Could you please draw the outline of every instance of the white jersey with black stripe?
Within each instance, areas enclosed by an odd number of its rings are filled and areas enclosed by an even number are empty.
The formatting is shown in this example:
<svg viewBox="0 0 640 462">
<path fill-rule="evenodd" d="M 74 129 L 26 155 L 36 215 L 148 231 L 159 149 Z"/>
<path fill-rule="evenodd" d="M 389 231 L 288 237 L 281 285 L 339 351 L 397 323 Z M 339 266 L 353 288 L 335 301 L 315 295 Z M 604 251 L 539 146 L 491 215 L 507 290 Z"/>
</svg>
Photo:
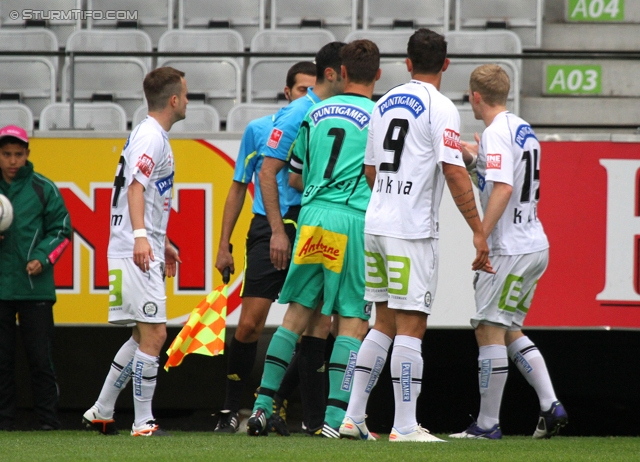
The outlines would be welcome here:
<svg viewBox="0 0 640 462">
<path fill-rule="evenodd" d="M 442 167 L 443 162 L 464 167 L 460 147 L 460 116 L 454 104 L 431 84 L 416 80 L 412 80 L 389 91 L 375 105 L 369 127 L 365 164 L 375 166 L 376 176 L 371 198 L 366 214 L 365 233 L 404 239 L 438 238 L 439 208 L 445 182 Z"/>
<path fill-rule="evenodd" d="M 174 160 L 167 133 L 153 117 L 147 116 L 130 134 L 124 146 L 116 172 L 111 203 L 111 231 L 108 249 L 108 258 L 124 258 L 133 257 L 134 240 L 127 197 L 128 187 L 135 179 L 145 187 L 144 196 L 145 205 L 144 220 L 148 240 L 152 248 L 155 258 L 164 261 L 165 238 L 171 206 L 174 172 Z"/>
</svg>

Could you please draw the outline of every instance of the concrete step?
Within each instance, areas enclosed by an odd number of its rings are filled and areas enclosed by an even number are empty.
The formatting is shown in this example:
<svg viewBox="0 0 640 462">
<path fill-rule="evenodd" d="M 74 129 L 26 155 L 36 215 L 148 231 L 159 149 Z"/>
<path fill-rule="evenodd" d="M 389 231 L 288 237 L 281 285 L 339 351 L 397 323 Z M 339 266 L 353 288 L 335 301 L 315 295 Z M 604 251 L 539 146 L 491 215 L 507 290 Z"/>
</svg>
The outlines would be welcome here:
<svg viewBox="0 0 640 462">
<path fill-rule="evenodd" d="M 623 127 L 634 129 L 640 126 L 640 98 L 598 97 L 557 97 L 521 97 L 521 117 L 528 121 L 532 126 L 559 127 Z"/>
</svg>

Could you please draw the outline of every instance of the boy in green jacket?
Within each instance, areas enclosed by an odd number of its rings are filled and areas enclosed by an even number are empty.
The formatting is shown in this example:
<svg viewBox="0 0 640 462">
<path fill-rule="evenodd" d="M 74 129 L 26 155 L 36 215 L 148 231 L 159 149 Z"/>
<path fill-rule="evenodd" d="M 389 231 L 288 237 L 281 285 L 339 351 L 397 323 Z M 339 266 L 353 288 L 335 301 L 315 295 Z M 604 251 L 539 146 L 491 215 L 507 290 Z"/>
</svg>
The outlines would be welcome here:
<svg viewBox="0 0 640 462">
<path fill-rule="evenodd" d="M 60 422 L 57 415 L 58 391 L 52 360 L 52 344 L 54 328 L 52 307 L 56 300 L 53 266 L 69 243 L 72 233 L 69 215 L 60 192 L 53 182 L 34 171 L 33 164 L 27 160 L 30 153 L 27 132 L 19 127 L 10 125 L 0 129 L 0 192 L 11 201 L 14 212 L 13 222 L 0 236 L 0 430 L 13 430 L 16 404 L 15 366 L 16 314 L 30 368 L 34 408 L 42 430 L 60 429 Z"/>
</svg>

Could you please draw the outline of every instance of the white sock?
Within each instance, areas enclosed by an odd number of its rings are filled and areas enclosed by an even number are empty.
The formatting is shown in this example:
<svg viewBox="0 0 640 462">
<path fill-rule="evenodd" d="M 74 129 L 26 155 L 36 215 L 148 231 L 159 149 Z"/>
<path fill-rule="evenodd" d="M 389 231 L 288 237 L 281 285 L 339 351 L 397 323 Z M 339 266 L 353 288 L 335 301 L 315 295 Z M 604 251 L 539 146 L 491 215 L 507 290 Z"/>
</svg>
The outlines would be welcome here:
<svg viewBox="0 0 640 462">
<path fill-rule="evenodd" d="M 372 328 L 363 341 L 361 346 L 358 352 L 351 395 L 346 413 L 346 415 L 359 422 L 365 420 L 366 409 L 371 390 L 375 387 L 380 374 L 385 364 L 389 348 L 393 340 L 381 332 Z"/>
<path fill-rule="evenodd" d="M 416 410 L 417 400 L 421 390 L 423 367 L 423 362 L 421 350 L 422 340 L 417 338 L 403 335 L 396 335 L 391 360 L 391 374 L 394 392 L 395 410 L 393 427 L 402 434 L 413 432 L 417 428 Z"/>
<path fill-rule="evenodd" d="M 481 400 L 480 411 L 477 421 L 478 426 L 486 430 L 490 429 L 495 425 L 499 423 L 499 418 L 501 401 L 508 374 L 508 359 L 506 346 L 502 345 L 488 345 L 479 348 L 478 367 L 478 375 Z"/>
<path fill-rule="evenodd" d="M 135 353 L 133 361 L 133 379 L 134 415 L 135 415 L 134 422 L 136 426 L 140 426 L 150 420 L 155 420 L 152 411 L 152 400 L 155 389 L 159 365 L 159 357 L 151 356 L 142 352 L 138 348 Z"/>
<path fill-rule="evenodd" d="M 120 393 L 126 386 L 129 382 L 132 376 L 132 364 L 134 354 L 138 347 L 138 343 L 131 337 L 123 344 L 115 356 L 110 368 L 95 406 L 100 414 L 106 418 L 112 418 L 116 401 Z"/>
<path fill-rule="evenodd" d="M 508 355 L 528 382 L 535 390 L 539 399 L 541 410 L 545 411 L 549 409 L 553 403 L 557 400 L 551 380 L 543 357 L 536 346 L 527 336 L 523 336 L 511 343 L 508 348 Z"/>
</svg>

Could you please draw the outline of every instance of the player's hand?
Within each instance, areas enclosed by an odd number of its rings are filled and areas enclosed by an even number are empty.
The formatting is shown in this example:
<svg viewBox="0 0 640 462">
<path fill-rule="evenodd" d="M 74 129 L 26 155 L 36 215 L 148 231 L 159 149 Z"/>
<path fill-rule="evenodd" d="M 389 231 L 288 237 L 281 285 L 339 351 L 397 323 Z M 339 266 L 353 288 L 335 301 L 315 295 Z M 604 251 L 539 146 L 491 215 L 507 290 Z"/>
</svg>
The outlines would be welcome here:
<svg viewBox="0 0 640 462">
<path fill-rule="evenodd" d="M 279 233 L 273 233 L 270 242 L 270 254 L 271 260 L 277 270 L 283 270 L 287 268 L 288 262 L 291 256 L 291 245 L 288 236 L 284 231 Z"/>
<path fill-rule="evenodd" d="M 40 274 L 41 273 L 43 268 L 41 263 L 37 260 L 33 260 L 28 262 L 26 269 L 27 273 L 31 276 Z"/>
<path fill-rule="evenodd" d="M 486 239 L 482 233 L 475 233 L 473 239 L 473 243 L 476 250 L 476 256 L 472 264 L 472 270 L 482 270 L 486 271 L 490 273 L 494 273 L 493 269 L 489 261 L 489 249 L 487 244 Z"/>
<path fill-rule="evenodd" d="M 218 252 L 215 264 L 216 269 L 222 274 L 225 268 L 230 268 L 230 273 L 234 275 L 235 271 L 234 260 L 232 254 L 229 250 L 228 245 L 221 245 Z"/>
<path fill-rule="evenodd" d="M 165 276 L 170 278 L 175 276 L 177 273 L 177 264 L 182 262 L 179 257 L 178 250 L 170 243 L 165 245 Z"/>
<path fill-rule="evenodd" d="M 155 260 L 154 259 L 153 251 L 146 237 L 135 238 L 133 260 L 134 258 L 134 264 L 138 267 L 144 272 L 148 271 L 150 266 L 150 262 Z"/>
<path fill-rule="evenodd" d="M 480 139 L 480 137 L 478 133 L 474 133 L 475 144 L 464 141 L 460 141 L 460 143 L 463 154 L 467 153 L 474 156 L 477 156 L 479 147 Z"/>
</svg>

